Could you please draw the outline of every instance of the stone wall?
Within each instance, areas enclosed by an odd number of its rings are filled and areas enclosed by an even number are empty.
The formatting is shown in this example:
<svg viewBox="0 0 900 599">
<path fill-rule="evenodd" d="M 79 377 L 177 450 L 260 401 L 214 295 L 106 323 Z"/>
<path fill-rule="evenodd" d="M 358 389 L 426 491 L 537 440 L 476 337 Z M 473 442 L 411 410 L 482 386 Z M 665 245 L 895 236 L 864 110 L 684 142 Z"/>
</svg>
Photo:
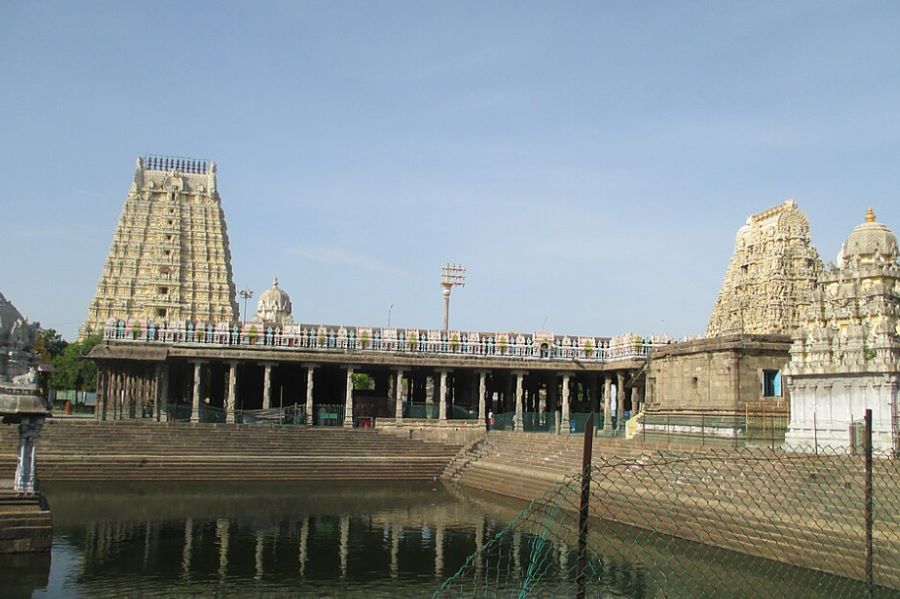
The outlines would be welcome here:
<svg viewBox="0 0 900 599">
<path fill-rule="evenodd" d="M 790 337 L 775 335 L 732 335 L 724 337 L 702 339 L 668 345 L 656 349 L 651 353 L 647 371 L 647 398 L 645 409 L 647 413 L 673 413 L 743 414 L 747 410 L 758 412 L 787 412 L 789 399 L 787 395 L 767 397 L 763 394 L 763 371 L 780 370 L 789 362 Z"/>
<path fill-rule="evenodd" d="M 485 435 L 486 431 L 484 422 L 477 420 L 455 420 L 405 419 L 398 421 L 390 418 L 376 419 L 376 430 L 404 438 L 455 445 L 465 445 Z"/>
</svg>

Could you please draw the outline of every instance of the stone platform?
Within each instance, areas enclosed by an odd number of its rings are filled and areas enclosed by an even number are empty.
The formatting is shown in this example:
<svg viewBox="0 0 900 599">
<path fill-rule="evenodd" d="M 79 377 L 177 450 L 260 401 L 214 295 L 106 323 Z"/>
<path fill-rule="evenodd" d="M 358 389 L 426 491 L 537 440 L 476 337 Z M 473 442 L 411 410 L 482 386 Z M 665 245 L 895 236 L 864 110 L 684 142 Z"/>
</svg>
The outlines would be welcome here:
<svg viewBox="0 0 900 599">
<path fill-rule="evenodd" d="M 0 554 L 49 551 L 52 544 L 52 521 L 49 508 L 40 494 L 22 495 L 13 492 L 10 487 L 0 488 Z"/>
</svg>

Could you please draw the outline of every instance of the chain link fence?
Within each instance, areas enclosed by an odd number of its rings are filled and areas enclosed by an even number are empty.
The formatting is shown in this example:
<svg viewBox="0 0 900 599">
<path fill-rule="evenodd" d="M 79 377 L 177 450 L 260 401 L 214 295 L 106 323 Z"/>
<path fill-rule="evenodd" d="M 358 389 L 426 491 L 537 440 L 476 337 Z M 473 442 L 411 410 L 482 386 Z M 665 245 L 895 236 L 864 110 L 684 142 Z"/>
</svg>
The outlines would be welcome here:
<svg viewBox="0 0 900 599">
<path fill-rule="evenodd" d="M 655 451 L 630 457 L 600 456 L 591 461 L 586 527 L 579 527 L 583 476 L 567 477 L 559 487 L 530 503 L 509 525 L 495 534 L 435 591 L 435 597 L 554 597 L 559 596 L 694 597 L 900 597 L 900 469 L 892 452 L 856 455 L 819 448 L 818 453 L 789 452 L 765 447 L 711 448 L 701 452 Z M 579 556 L 584 580 L 578 584 Z M 584 551 L 578 552 L 579 540 L 584 541 Z"/>
</svg>

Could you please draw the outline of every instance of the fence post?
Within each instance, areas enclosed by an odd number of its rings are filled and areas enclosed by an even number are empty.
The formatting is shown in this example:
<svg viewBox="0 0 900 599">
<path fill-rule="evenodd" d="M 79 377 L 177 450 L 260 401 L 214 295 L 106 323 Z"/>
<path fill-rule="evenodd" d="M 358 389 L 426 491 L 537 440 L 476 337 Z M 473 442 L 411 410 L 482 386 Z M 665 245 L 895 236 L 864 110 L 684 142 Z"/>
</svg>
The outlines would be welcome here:
<svg viewBox="0 0 900 599">
<path fill-rule="evenodd" d="M 865 414 L 864 448 L 865 458 L 865 524 L 866 546 L 866 557 L 865 566 L 868 597 L 873 597 L 874 589 L 873 554 L 873 485 L 872 434 L 872 409 L 866 409 Z"/>
<path fill-rule="evenodd" d="M 770 424 L 770 449 L 774 450 L 775 439 L 774 426 L 774 414 L 769 414 Z"/>
<path fill-rule="evenodd" d="M 815 445 L 814 451 L 815 455 L 818 455 L 818 451 L 817 430 L 817 415 L 815 410 L 813 415 L 814 435 L 814 447 Z"/>
<path fill-rule="evenodd" d="M 588 530 L 592 454 L 594 419 L 594 414 L 592 410 L 585 424 L 581 484 L 581 495 L 579 519 L 578 554 L 576 566 L 576 599 L 584 599 L 586 592 L 586 578 L 585 574 Z"/>
<path fill-rule="evenodd" d="M 702 448 L 705 444 L 705 415 L 701 413 L 701 446 Z"/>
</svg>

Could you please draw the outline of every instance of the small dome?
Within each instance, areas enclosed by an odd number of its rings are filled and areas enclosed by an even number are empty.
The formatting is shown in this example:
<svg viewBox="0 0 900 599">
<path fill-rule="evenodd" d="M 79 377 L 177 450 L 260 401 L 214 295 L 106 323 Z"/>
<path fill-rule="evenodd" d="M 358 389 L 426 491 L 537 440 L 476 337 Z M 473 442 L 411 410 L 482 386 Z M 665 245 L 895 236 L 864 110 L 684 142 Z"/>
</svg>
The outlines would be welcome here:
<svg viewBox="0 0 900 599">
<path fill-rule="evenodd" d="M 276 276 L 272 287 L 261 294 L 258 302 L 256 320 L 262 321 L 267 323 L 284 324 L 288 324 L 292 322 L 292 305 L 289 295 L 279 287 L 279 283 Z"/>
<path fill-rule="evenodd" d="M 876 222 L 874 211 L 870 207 L 867 212 L 865 222 L 856 227 L 845 242 L 840 255 L 843 262 L 872 262 L 880 255 L 885 261 L 892 262 L 896 261 L 898 256 L 898 246 L 896 237 L 886 225 Z"/>
</svg>

